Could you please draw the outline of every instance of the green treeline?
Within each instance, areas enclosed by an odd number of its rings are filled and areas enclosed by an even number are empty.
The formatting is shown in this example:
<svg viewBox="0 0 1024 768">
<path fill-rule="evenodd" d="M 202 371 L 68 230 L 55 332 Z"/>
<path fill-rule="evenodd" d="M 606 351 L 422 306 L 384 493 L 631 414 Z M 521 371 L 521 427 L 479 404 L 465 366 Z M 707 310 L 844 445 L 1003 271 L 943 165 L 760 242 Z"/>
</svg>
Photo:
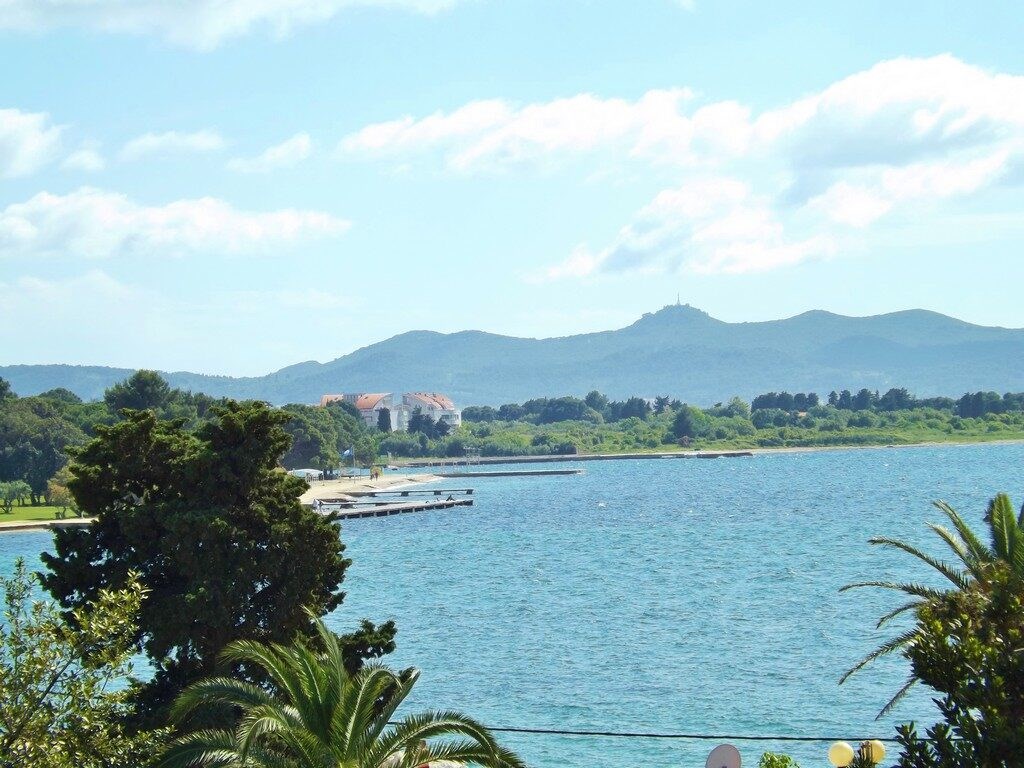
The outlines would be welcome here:
<svg viewBox="0 0 1024 768">
<path fill-rule="evenodd" d="M 747 402 L 737 397 L 705 408 L 684 403 L 666 394 L 649 399 L 636 396 L 616 401 L 595 390 L 583 397 L 543 397 L 499 406 L 466 406 L 462 425 L 457 430 L 418 411 L 409 418 L 408 431 L 389 432 L 391 414 L 382 412 L 373 426 L 367 425 L 352 404 L 341 402 L 324 407 L 294 403 L 279 409 L 289 417 L 282 427 L 291 440 L 279 463 L 285 468 L 333 469 L 348 466 L 368 466 L 389 458 L 491 456 L 662 451 L 677 448 L 737 448 L 901 444 L 935 441 L 972 441 L 1024 438 L 1024 393 L 973 392 L 956 399 L 947 397 L 919 398 L 899 387 L 881 393 L 865 389 L 833 391 L 822 397 L 812 392 L 766 392 Z M 98 428 L 119 423 L 128 412 L 148 410 L 191 431 L 208 421 L 225 401 L 173 388 L 154 371 L 141 371 L 107 390 L 102 400 L 86 403 L 65 388 L 30 397 L 18 397 L 0 378 L 0 514 L 11 511 L 14 505 L 65 504 L 67 479 L 62 470 L 76 450 L 97 434 Z"/>
<path fill-rule="evenodd" d="M 495 406 L 466 407 L 463 411 L 463 426 L 446 439 L 428 445 L 420 455 L 460 456 L 469 453 L 484 456 L 658 451 L 674 447 L 709 448 L 797 447 L 915 443 L 934 441 L 972 441 L 1024 438 L 1024 393 L 968 392 L 958 399 L 946 397 L 918 398 L 904 388 L 893 388 L 883 393 L 865 389 L 832 391 L 824 398 L 813 392 L 769 392 L 758 395 L 749 404 L 738 397 L 703 409 L 664 395 L 651 399 L 635 397 L 615 402 L 596 390 L 583 397 L 544 398 Z"/>
</svg>

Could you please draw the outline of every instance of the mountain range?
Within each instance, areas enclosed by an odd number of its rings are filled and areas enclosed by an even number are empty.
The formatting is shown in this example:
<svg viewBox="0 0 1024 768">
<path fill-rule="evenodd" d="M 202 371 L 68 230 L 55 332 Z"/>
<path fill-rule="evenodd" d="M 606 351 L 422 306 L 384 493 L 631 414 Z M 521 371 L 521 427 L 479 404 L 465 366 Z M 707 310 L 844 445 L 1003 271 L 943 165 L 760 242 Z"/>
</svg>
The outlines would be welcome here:
<svg viewBox="0 0 1024 768">
<path fill-rule="evenodd" d="M 666 394 L 702 406 L 738 395 L 748 398 L 765 391 L 816 391 L 823 395 L 834 389 L 906 387 L 918 396 L 951 395 L 977 390 L 1024 391 L 1024 330 L 974 325 L 931 311 L 911 310 L 866 317 L 852 317 L 814 310 L 786 319 L 761 322 L 727 323 L 687 305 L 670 305 L 621 329 L 546 339 L 519 338 L 471 330 L 448 334 L 425 331 L 406 332 L 325 363 L 302 362 L 259 377 L 230 377 L 181 372 L 163 373 L 173 386 L 216 396 L 263 399 L 275 404 L 317 402 L 323 393 L 374 391 L 435 391 L 447 393 L 460 405 L 518 402 L 538 396 L 582 395 L 595 388 L 614 398 Z M 129 369 L 94 366 L 48 365 L 0 365 L 0 373 L 22 397 L 63 386 L 87 400 L 102 397 L 104 389 L 134 372 Z"/>
</svg>

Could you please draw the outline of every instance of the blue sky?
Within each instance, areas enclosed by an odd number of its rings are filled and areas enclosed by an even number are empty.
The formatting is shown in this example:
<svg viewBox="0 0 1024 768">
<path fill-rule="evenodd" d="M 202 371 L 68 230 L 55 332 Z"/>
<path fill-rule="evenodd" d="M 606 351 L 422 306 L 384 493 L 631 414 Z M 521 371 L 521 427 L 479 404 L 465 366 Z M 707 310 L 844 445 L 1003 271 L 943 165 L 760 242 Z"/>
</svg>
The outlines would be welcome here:
<svg viewBox="0 0 1024 768">
<path fill-rule="evenodd" d="M 10 0 L 0 11 L 0 363 L 82 363 L 255 375 L 305 359 L 327 360 L 407 329 L 477 329 L 524 336 L 553 336 L 617 327 L 680 297 L 729 321 L 772 319 L 815 308 L 860 315 L 923 306 L 984 324 L 1024 327 L 1022 236 L 1024 232 L 1024 20 L 1008 3 L 772 3 L 563 0 L 265 0 L 259 3 L 182 0 Z"/>
</svg>

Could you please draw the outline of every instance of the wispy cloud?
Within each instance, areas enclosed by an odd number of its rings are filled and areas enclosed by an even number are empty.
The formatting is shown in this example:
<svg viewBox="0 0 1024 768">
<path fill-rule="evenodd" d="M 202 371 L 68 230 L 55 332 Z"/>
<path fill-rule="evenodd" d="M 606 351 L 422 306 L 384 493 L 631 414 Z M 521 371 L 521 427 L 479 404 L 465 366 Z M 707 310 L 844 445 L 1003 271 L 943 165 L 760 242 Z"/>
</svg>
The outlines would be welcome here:
<svg viewBox="0 0 1024 768">
<path fill-rule="evenodd" d="M 49 30 L 70 27 L 110 33 L 155 34 L 177 44 L 204 50 L 215 48 L 226 40 L 247 35 L 257 30 L 282 38 L 299 28 L 327 21 L 347 9 L 359 7 L 373 7 L 427 14 L 435 13 L 455 5 L 458 0 L 262 0 L 258 2 L 209 0 L 99 0 L 8 0 L 0 5 L 0 29 L 27 31 Z"/>
<path fill-rule="evenodd" d="M 227 145 L 225 141 L 216 131 L 205 129 L 193 132 L 170 131 L 161 133 L 146 133 L 127 142 L 120 151 L 120 159 L 128 161 L 135 160 L 148 155 L 161 155 L 183 153 L 202 153 L 219 151 Z"/>
<path fill-rule="evenodd" d="M 103 170 L 106 166 L 106 161 L 99 151 L 98 145 L 94 143 L 85 143 L 77 150 L 66 157 L 61 164 L 61 168 L 71 171 L 96 172 Z"/>
<path fill-rule="evenodd" d="M 758 114 L 737 104 L 721 110 L 714 121 L 719 138 L 717 146 L 702 146 L 689 134 L 678 134 L 679 144 L 656 143 L 666 161 L 686 158 L 681 186 L 664 191 L 632 218 L 609 245 L 595 250 L 583 242 L 562 261 L 534 275 L 532 279 L 558 279 L 634 271 L 756 272 L 835 254 L 848 231 L 870 227 L 886 217 L 913 210 L 930 216 L 927 207 L 954 198 L 979 194 L 998 185 L 1024 182 L 1024 81 L 1024 77 L 990 72 L 945 55 L 926 59 L 893 59 L 847 77 L 812 95 Z M 625 159 L 659 160 L 659 153 L 631 151 Z M 722 103 L 705 106 L 679 119 L 695 119 L 700 110 L 716 110 Z M 662 115 L 657 126 L 671 119 Z"/>
<path fill-rule="evenodd" d="M 737 138 L 721 131 L 719 114 L 733 105 L 717 105 L 711 110 L 697 110 L 693 116 L 683 115 L 683 106 L 693 98 L 689 89 L 651 90 L 635 101 L 586 94 L 518 107 L 502 100 L 473 101 L 451 112 L 440 112 L 418 119 L 411 116 L 369 125 L 341 140 L 335 153 L 341 158 L 407 156 L 440 150 L 448 167 L 461 171 L 487 170 L 510 165 L 611 150 L 627 156 L 684 161 L 692 143 L 720 144 L 723 139 L 731 143 Z"/>
<path fill-rule="evenodd" d="M 323 212 L 288 209 L 265 212 L 242 211 L 216 198 L 187 199 L 156 206 L 141 205 L 120 194 L 86 187 L 66 195 L 39 193 L 25 202 L 10 205 L 0 211 L 0 256 L 40 258 L 59 255 L 87 258 L 134 257 L 157 259 L 196 254 L 234 255 L 270 253 L 273 248 L 314 238 L 339 236 L 349 228 L 349 222 Z"/>
<path fill-rule="evenodd" d="M 311 138 L 307 133 L 299 133 L 278 144 L 271 146 L 255 157 L 251 158 L 234 158 L 227 163 L 227 167 L 231 170 L 243 173 L 265 173 L 273 170 L 293 167 L 309 157 L 312 151 L 313 145 Z"/>
<path fill-rule="evenodd" d="M 29 175 L 55 159 L 59 151 L 63 127 L 53 125 L 47 113 L 32 113 L 14 109 L 0 109 L 0 178 L 11 178 Z"/>
</svg>

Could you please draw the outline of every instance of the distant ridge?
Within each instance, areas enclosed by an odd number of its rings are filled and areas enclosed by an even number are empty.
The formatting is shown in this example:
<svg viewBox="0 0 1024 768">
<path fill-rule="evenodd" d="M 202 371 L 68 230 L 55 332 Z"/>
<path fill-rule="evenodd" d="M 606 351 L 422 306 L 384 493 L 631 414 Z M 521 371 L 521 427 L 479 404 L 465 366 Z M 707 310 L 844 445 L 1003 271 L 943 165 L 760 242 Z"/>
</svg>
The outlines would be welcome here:
<svg viewBox="0 0 1024 768">
<path fill-rule="evenodd" d="M 218 396 L 264 399 L 273 403 L 317 402 L 323 393 L 338 391 L 437 391 L 449 394 L 459 405 L 490 404 L 599 390 L 613 397 L 671 395 L 696 404 L 710 404 L 736 394 L 747 397 L 767 390 L 814 391 L 824 394 L 833 389 L 906 387 L 919 396 L 956 395 L 968 390 L 1024 391 L 1024 330 L 979 326 L 934 312 L 917 309 L 866 317 L 850 317 L 816 310 L 778 321 L 727 323 L 689 305 L 670 305 L 621 329 L 555 338 L 527 339 L 470 330 L 447 334 L 419 330 L 408 332 L 357 350 L 327 363 L 303 362 L 263 376 L 238 378 L 178 372 L 164 374 L 174 386 Z M 19 395 L 30 395 L 62 386 L 87 399 L 100 398 L 107 387 L 133 373 L 130 369 L 60 365 L 0 365 L 0 373 Z"/>
</svg>

